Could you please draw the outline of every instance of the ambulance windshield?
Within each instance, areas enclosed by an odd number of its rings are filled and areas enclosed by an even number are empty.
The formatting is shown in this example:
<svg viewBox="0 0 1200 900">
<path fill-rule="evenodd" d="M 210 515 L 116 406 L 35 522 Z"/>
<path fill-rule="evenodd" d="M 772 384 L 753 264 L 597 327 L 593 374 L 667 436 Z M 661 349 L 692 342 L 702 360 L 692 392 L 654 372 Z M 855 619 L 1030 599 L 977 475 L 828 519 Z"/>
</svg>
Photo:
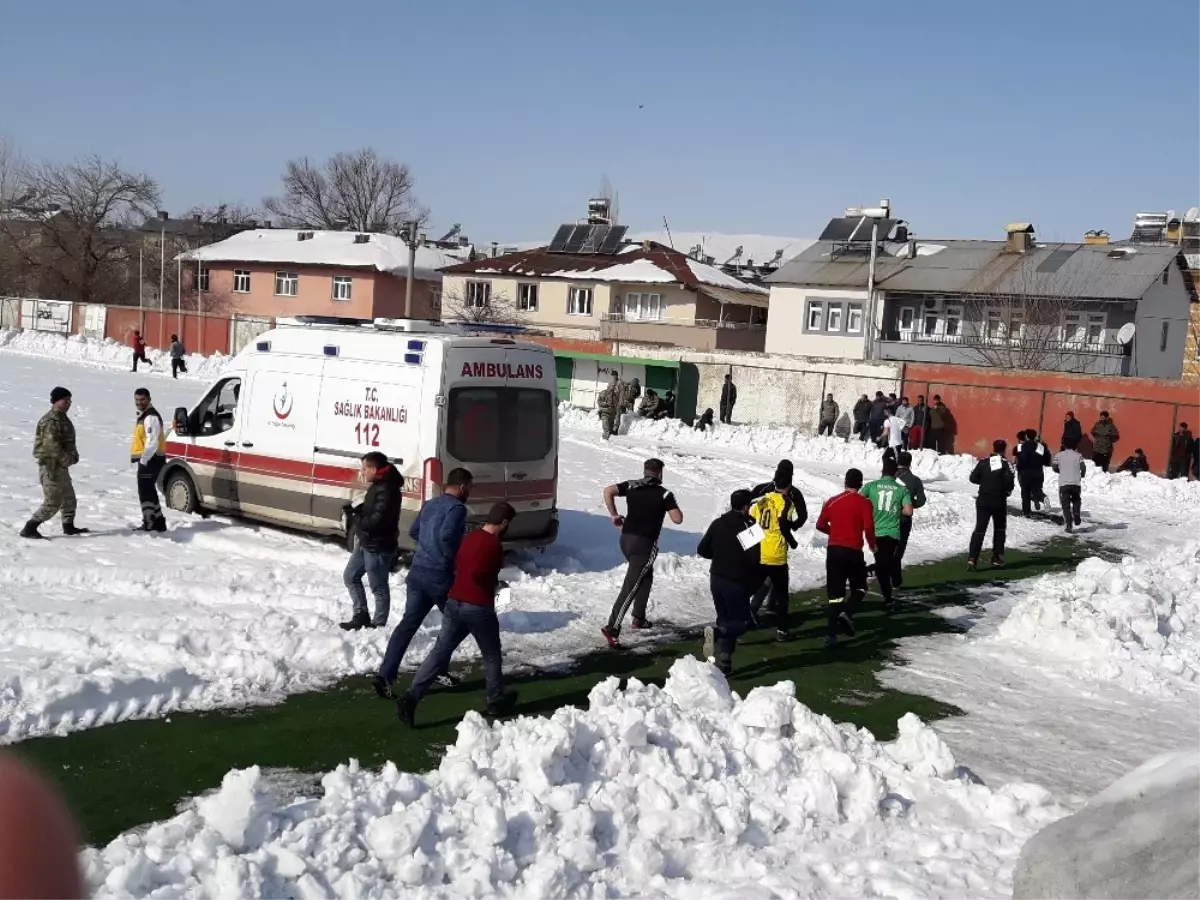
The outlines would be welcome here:
<svg viewBox="0 0 1200 900">
<path fill-rule="evenodd" d="M 555 408 L 551 392 L 543 389 L 481 386 L 455 389 L 450 391 L 447 439 L 447 451 L 460 462 L 528 462 L 545 458 L 552 451 Z"/>
</svg>

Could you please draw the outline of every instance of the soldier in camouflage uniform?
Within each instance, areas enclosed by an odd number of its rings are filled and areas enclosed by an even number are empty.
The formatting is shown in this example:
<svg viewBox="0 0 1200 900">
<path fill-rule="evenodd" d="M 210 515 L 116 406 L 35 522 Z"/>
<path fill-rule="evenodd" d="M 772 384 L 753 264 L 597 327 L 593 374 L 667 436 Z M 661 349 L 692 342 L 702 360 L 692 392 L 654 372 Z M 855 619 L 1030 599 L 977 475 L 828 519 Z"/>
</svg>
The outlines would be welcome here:
<svg viewBox="0 0 1200 900">
<path fill-rule="evenodd" d="M 622 413 L 633 411 L 638 401 L 641 397 L 642 391 L 639 379 L 635 376 L 630 383 L 624 385 L 622 391 L 620 404 Z"/>
<path fill-rule="evenodd" d="M 607 441 L 610 436 L 618 431 L 621 408 L 621 403 L 625 387 L 619 380 L 617 373 L 613 372 L 608 386 L 598 395 L 597 406 L 602 427 L 602 438 Z"/>
<path fill-rule="evenodd" d="M 38 531 L 39 526 L 61 511 L 63 534 L 68 535 L 85 534 L 89 530 L 75 527 L 76 499 L 68 468 L 79 462 L 74 427 L 67 414 L 71 406 L 71 393 L 63 387 L 56 387 L 51 393 L 51 408 L 39 421 L 36 427 L 33 456 L 38 461 L 40 481 L 43 491 L 43 504 L 34 513 L 21 532 L 21 537 L 37 539 L 44 537 Z"/>
</svg>

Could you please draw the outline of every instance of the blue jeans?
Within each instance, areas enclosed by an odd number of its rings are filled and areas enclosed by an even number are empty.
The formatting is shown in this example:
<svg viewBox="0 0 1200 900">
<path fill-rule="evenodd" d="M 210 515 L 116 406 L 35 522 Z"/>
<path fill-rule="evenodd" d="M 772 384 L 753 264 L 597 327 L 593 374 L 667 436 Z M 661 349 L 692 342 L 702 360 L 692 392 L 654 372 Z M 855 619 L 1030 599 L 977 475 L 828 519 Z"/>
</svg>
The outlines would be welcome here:
<svg viewBox="0 0 1200 900">
<path fill-rule="evenodd" d="M 716 637 L 717 663 L 723 665 L 730 665 L 737 638 L 745 633 L 749 625 L 751 585 L 716 576 L 710 576 L 710 586 L 716 613 Z"/>
<path fill-rule="evenodd" d="M 372 624 L 378 627 L 386 625 L 390 610 L 390 590 L 389 577 L 396 555 L 391 552 L 377 552 L 357 547 L 351 555 L 344 571 L 343 579 L 352 599 L 354 615 L 367 615 L 368 609 L 365 589 L 362 582 L 365 574 L 375 601 L 376 609 Z"/>
<path fill-rule="evenodd" d="M 488 705 L 500 704 L 503 696 L 501 643 L 498 619 L 494 607 L 462 603 L 453 599 L 446 599 L 442 627 L 434 647 L 419 668 L 408 691 L 409 698 L 415 703 L 423 697 L 436 677 L 447 669 L 453 653 L 469 634 L 474 638 L 482 654 Z"/>
<path fill-rule="evenodd" d="M 404 614 L 390 637 L 380 669 L 380 675 L 389 683 L 395 680 L 411 640 L 433 608 L 444 609 L 451 581 L 445 574 L 422 569 L 412 568 L 406 579 L 406 604 Z M 448 666 L 435 674 L 443 674 L 448 670 Z"/>
</svg>

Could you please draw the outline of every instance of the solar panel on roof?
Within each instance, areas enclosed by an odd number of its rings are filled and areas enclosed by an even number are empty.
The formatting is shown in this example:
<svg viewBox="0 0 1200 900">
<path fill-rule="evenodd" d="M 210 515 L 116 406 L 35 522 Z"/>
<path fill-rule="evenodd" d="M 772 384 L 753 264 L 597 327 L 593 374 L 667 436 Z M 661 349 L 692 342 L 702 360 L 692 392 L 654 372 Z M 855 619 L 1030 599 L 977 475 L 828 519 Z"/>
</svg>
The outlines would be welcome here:
<svg viewBox="0 0 1200 900">
<path fill-rule="evenodd" d="M 619 248 L 628 230 L 628 226 L 611 226 L 607 235 L 597 251 L 601 255 L 614 255 Z"/>
<path fill-rule="evenodd" d="M 576 226 L 573 224 L 564 224 L 558 228 L 548 248 L 549 252 L 564 252 L 564 248 L 567 241 Z"/>
<path fill-rule="evenodd" d="M 1058 271 L 1062 266 L 1074 253 L 1075 249 L 1055 249 L 1048 256 L 1048 257 L 1037 266 L 1037 271 L 1041 273 L 1052 273 Z"/>
<path fill-rule="evenodd" d="M 588 235 L 581 248 L 580 252 L 586 254 L 594 254 L 598 253 L 600 247 L 607 236 L 611 226 L 607 225 L 594 225 L 590 227 Z"/>
<path fill-rule="evenodd" d="M 592 225 L 576 225 L 565 244 L 563 252 L 576 254 L 580 253 L 583 245 L 589 236 Z"/>
</svg>

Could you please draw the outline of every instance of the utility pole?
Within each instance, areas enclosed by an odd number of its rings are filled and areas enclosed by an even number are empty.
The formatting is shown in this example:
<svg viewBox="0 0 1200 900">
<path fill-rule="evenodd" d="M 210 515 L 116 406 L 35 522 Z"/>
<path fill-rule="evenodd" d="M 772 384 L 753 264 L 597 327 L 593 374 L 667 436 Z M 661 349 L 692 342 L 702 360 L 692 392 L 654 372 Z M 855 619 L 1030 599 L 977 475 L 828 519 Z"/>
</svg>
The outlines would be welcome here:
<svg viewBox="0 0 1200 900">
<path fill-rule="evenodd" d="M 872 232 L 868 271 L 867 290 L 863 328 L 866 359 L 874 359 L 878 357 L 876 318 L 876 294 L 875 290 L 877 257 L 880 221 L 891 217 L 890 199 L 881 200 L 877 207 L 860 208 L 847 208 L 844 215 L 848 218 L 872 219 Z"/>
<path fill-rule="evenodd" d="M 403 236 L 409 251 L 406 284 L 404 315 L 406 319 L 411 318 L 414 281 L 414 272 L 416 261 L 416 253 L 418 245 L 418 221 L 410 220 L 404 225 Z"/>
</svg>

